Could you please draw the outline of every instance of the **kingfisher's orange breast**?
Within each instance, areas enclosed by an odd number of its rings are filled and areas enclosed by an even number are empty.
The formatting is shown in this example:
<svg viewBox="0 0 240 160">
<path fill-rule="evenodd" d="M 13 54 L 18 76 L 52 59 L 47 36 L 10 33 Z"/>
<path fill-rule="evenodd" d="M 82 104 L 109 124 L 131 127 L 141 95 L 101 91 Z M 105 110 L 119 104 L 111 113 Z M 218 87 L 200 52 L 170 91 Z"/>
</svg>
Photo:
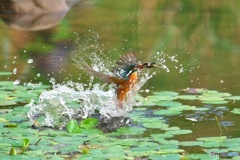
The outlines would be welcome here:
<svg viewBox="0 0 240 160">
<path fill-rule="evenodd" d="M 132 73 L 129 77 L 129 79 L 118 85 L 117 92 L 117 97 L 120 102 L 124 102 L 125 99 L 127 94 L 131 88 L 133 88 L 137 82 L 137 72 Z"/>
</svg>

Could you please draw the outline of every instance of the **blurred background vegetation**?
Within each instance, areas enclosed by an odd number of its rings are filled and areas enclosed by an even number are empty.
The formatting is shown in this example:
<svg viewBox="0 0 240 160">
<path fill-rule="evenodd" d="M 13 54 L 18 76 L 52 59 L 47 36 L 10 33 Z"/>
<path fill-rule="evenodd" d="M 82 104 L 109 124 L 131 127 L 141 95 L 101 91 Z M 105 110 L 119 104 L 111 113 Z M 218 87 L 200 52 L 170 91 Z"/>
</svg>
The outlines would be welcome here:
<svg viewBox="0 0 240 160">
<path fill-rule="evenodd" d="M 175 69 L 175 64 L 168 61 L 165 64 L 170 68 L 170 72 L 161 71 L 144 87 L 153 90 L 177 90 L 189 87 L 204 88 L 239 94 L 240 84 L 239 86 L 240 75 L 239 71 L 240 65 L 240 38 L 238 34 L 240 30 L 240 12 L 239 8 L 240 2 L 236 0 L 230 1 L 224 0 L 220 1 L 216 0 L 209 1 L 205 0 L 200 1 L 182 0 L 155 0 L 147 1 L 143 0 L 121 1 L 102 0 L 74 1 L 73 0 L 63 1 L 58 6 L 36 11 L 35 16 L 29 17 L 32 11 L 19 11 L 14 8 L 17 4 L 11 4 L 5 0 L 0 3 L 1 7 L 0 12 L 0 63 L 1 61 L 0 70 L 5 71 L 11 71 L 16 67 L 18 71 L 15 77 L 23 81 L 41 81 L 46 83 L 50 77 L 55 77 L 59 83 L 68 80 L 79 81 L 79 75 L 82 71 L 75 67 L 71 58 L 72 52 L 84 52 L 81 54 L 90 54 L 85 52 L 78 46 L 84 46 L 92 49 L 92 51 L 101 52 L 106 56 L 115 59 L 121 54 L 132 49 L 140 53 L 140 60 L 143 61 L 155 60 L 151 58 L 158 52 L 171 56 L 177 56 L 178 68 L 181 63 L 185 70 L 183 73 L 179 73 L 179 68 Z M 94 40 L 87 38 L 93 33 L 97 34 L 98 38 Z M 28 58 L 35 61 L 31 64 L 27 63 Z M 36 76 L 38 72 L 42 76 Z"/>
</svg>

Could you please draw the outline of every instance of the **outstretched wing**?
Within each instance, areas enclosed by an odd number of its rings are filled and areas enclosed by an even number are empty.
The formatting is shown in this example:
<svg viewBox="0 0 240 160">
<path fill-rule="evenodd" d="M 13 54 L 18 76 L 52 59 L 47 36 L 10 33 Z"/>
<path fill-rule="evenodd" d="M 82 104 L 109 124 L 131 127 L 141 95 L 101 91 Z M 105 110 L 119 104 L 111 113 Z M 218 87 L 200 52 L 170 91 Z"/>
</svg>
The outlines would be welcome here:
<svg viewBox="0 0 240 160">
<path fill-rule="evenodd" d="M 129 52 L 119 58 L 119 60 L 115 63 L 117 64 L 119 68 L 125 68 L 129 66 L 129 65 L 136 64 L 137 62 L 137 60 L 136 55 L 134 51 L 130 51 L 132 52 Z"/>
<path fill-rule="evenodd" d="M 126 82 L 126 80 L 121 78 L 117 78 L 112 76 L 106 75 L 108 74 L 101 73 L 92 69 L 91 67 L 90 69 L 90 66 L 86 64 L 84 64 L 83 66 L 82 64 L 82 69 L 88 73 L 97 77 L 102 81 L 109 83 L 121 84 L 122 83 Z"/>
</svg>

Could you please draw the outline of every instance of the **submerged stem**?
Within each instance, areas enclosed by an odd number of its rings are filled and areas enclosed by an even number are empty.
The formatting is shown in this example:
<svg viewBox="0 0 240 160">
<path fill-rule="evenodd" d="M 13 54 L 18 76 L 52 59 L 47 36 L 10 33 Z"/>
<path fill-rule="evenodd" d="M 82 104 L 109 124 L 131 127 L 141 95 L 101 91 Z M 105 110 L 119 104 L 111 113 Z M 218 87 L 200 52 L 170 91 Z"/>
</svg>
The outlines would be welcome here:
<svg viewBox="0 0 240 160">
<path fill-rule="evenodd" d="M 215 116 L 216 121 L 218 125 L 220 132 L 222 132 L 222 130 L 219 122 L 217 117 Z"/>
</svg>

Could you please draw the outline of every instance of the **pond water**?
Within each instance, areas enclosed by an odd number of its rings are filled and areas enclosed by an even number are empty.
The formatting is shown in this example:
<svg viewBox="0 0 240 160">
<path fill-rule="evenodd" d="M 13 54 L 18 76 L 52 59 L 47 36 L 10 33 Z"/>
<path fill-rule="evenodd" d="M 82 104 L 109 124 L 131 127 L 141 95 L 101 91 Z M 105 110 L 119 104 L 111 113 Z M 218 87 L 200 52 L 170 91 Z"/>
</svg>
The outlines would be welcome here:
<svg viewBox="0 0 240 160">
<path fill-rule="evenodd" d="M 114 61 L 121 55 L 130 50 L 135 50 L 141 62 L 156 61 L 156 55 L 165 55 L 166 65 L 169 71 L 157 67 L 155 75 L 142 87 L 140 95 L 145 97 L 159 91 L 170 91 L 178 93 L 187 88 L 204 88 L 208 90 L 214 90 L 224 93 L 229 93 L 234 96 L 240 95 L 240 39 L 238 34 L 240 26 L 239 9 L 240 1 L 220 1 L 215 0 L 209 1 L 172 1 L 162 0 L 140 1 L 136 0 L 130 1 L 93 0 L 85 1 L 70 0 L 65 3 L 61 2 L 51 11 L 38 8 L 32 16 L 28 7 L 17 8 L 16 5 L 21 5 L 16 2 L 15 6 L 7 2 L 0 2 L 0 72 L 13 72 L 10 76 L 0 76 L 0 81 L 14 81 L 19 80 L 20 84 L 33 83 L 51 84 L 49 79 L 53 78 L 59 83 L 70 81 L 82 83 L 88 83 L 90 77 L 81 70 L 74 59 L 76 54 L 86 57 L 94 52 L 106 63 Z M 221 135 L 235 138 L 239 137 L 239 116 L 230 112 L 239 106 L 239 102 L 232 101 L 226 104 L 209 104 L 196 101 L 181 99 L 177 102 L 187 105 L 209 108 L 207 112 L 195 113 L 186 113 L 179 115 L 167 117 L 167 121 L 170 126 L 176 126 L 182 129 L 192 130 L 192 134 L 174 136 L 172 140 L 187 141 L 192 141 L 200 137 L 213 137 L 220 136 L 218 124 L 215 119 L 216 115 L 223 130 Z M 193 153 L 203 152 L 200 147 L 185 147 L 186 151 Z M 144 135 L 160 132 L 154 129 L 148 131 Z M 157 107 L 145 105 L 153 110 Z M 198 117 L 202 120 L 194 122 Z M 7 109 L 10 106 L 2 106 Z"/>
</svg>

